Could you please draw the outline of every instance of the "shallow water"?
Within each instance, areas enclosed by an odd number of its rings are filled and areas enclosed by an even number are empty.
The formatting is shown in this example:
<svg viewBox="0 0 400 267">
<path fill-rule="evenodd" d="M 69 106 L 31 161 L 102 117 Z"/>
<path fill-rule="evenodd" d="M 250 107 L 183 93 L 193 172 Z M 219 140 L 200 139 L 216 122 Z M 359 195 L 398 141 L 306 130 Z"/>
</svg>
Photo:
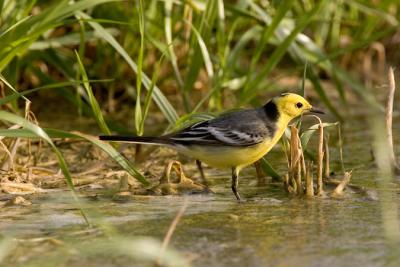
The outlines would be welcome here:
<svg viewBox="0 0 400 267">
<path fill-rule="evenodd" d="M 348 192 L 342 199 L 307 199 L 288 195 L 280 185 L 270 183 L 263 187 L 256 186 L 253 169 L 246 170 L 240 180 L 240 192 L 247 201 L 238 205 L 230 192 L 230 172 L 208 169 L 207 174 L 216 193 L 207 195 L 155 197 L 133 197 L 119 203 L 103 195 L 86 198 L 83 205 L 95 227 L 88 230 L 68 192 L 58 192 L 28 197 L 33 204 L 26 207 L 18 206 L 4 207 L 0 215 L 0 226 L 4 246 L 14 246 L 3 262 L 5 266 L 155 266 L 120 253 L 101 248 L 114 240 L 133 240 L 143 235 L 162 241 L 171 222 L 186 199 L 188 206 L 173 235 L 170 246 L 185 258 L 192 258 L 191 265 L 198 266 L 400 266 L 400 246 L 392 243 L 385 237 L 381 214 L 383 202 L 374 196 Z M 351 130 L 345 129 L 345 169 L 353 169 L 352 183 L 376 190 L 376 174 L 371 160 L 370 143 L 366 127 L 361 118 L 355 118 Z M 280 151 L 273 151 L 270 155 L 271 161 L 282 174 L 285 170 L 284 159 Z M 332 169 L 339 171 L 338 148 L 331 146 Z M 398 182 L 391 186 L 392 198 L 384 200 L 400 203 Z M 395 137 L 399 136 L 399 129 L 395 128 Z"/>
</svg>

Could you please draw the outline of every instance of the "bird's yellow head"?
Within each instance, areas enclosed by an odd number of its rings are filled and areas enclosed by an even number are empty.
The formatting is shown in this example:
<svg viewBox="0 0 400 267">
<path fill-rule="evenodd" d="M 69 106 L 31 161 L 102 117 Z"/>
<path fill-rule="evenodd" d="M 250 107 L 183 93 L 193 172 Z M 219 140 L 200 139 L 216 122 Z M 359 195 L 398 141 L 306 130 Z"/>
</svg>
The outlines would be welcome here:
<svg viewBox="0 0 400 267">
<path fill-rule="evenodd" d="M 324 113 L 314 108 L 313 108 L 311 104 L 305 99 L 301 96 L 296 94 L 290 93 L 286 93 L 276 97 L 273 100 L 277 106 L 280 115 L 285 115 L 289 118 L 292 119 L 299 116 L 303 113 L 305 112 L 318 113 Z"/>
</svg>

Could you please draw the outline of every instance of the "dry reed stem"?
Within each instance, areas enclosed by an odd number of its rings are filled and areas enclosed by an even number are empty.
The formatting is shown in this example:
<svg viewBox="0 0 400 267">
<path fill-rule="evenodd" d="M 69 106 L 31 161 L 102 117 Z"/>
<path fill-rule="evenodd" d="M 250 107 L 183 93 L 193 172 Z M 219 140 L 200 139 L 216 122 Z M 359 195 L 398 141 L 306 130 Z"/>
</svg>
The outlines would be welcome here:
<svg viewBox="0 0 400 267">
<path fill-rule="evenodd" d="M 301 157 L 301 153 L 299 147 L 300 140 L 299 140 L 297 128 L 293 125 L 291 125 L 291 133 L 290 146 L 291 158 L 290 175 L 294 182 L 296 186 L 296 191 L 298 194 L 302 194 L 301 170 L 300 161 Z"/>
<path fill-rule="evenodd" d="M 298 137 L 299 139 L 298 143 L 299 143 L 300 160 L 300 161 L 302 172 L 305 178 L 306 174 L 306 165 L 304 155 L 304 151 L 302 147 L 302 143 L 301 142 L 300 137 Z"/>
<path fill-rule="evenodd" d="M 389 149 L 389 151 L 388 151 L 391 163 L 391 166 L 395 168 L 395 169 L 399 169 L 399 167 L 396 161 L 394 150 L 393 141 L 392 129 L 393 107 L 394 98 L 395 92 L 395 85 L 394 72 L 392 67 L 390 67 L 388 73 L 389 90 L 387 99 L 386 110 L 385 109 L 386 117 L 386 132 Z"/>
<path fill-rule="evenodd" d="M 39 124 L 35 115 L 34 114 L 31 110 L 31 106 L 32 102 L 28 100 L 26 100 L 25 103 L 25 119 L 37 125 Z M 27 138 L 28 142 L 28 157 L 27 162 L 29 163 L 31 160 L 32 156 L 31 139 L 29 138 Z M 18 138 L 16 142 L 20 142 Z"/>
<path fill-rule="evenodd" d="M 300 161 L 301 165 L 302 173 L 305 178 L 306 175 L 306 164 L 304 156 L 303 150 L 301 146 L 301 142 L 300 141 L 300 146 L 301 156 Z"/>
<path fill-rule="evenodd" d="M 313 197 L 314 195 L 313 175 L 313 162 L 307 162 L 306 169 L 306 196 L 309 197 Z"/>
<path fill-rule="evenodd" d="M 2 169 L 6 170 L 10 170 L 11 168 L 14 172 L 14 159 L 17 152 L 18 148 L 20 144 L 20 138 L 16 138 L 12 145 L 10 150 L 10 154 L 8 160 L 5 161 L 2 167 Z"/>
<path fill-rule="evenodd" d="M 324 156 L 323 145 L 324 139 L 323 126 L 322 122 L 319 117 L 315 116 L 313 116 L 317 118 L 320 124 L 318 130 L 319 128 L 319 138 L 318 153 L 317 172 L 317 194 L 318 196 L 322 196 L 324 193 L 323 186 L 323 182 L 322 178 L 323 174 L 323 160 Z"/>
<path fill-rule="evenodd" d="M 160 265 L 163 258 L 165 252 L 167 248 L 169 243 L 178 223 L 186 210 L 188 205 L 187 199 L 185 198 L 182 206 L 175 217 L 170 226 L 164 238 L 163 242 L 161 246 L 159 258 L 158 257 L 157 264 Z"/>
<path fill-rule="evenodd" d="M 0 148 L 2 148 L 7 155 L 9 159 L 9 160 L 5 160 L 2 166 L 1 165 L 1 169 L 5 170 L 9 170 L 8 166 L 9 167 L 14 171 L 15 170 L 14 167 L 13 160 L 11 160 L 13 157 L 11 153 L 5 144 L 0 140 Z"/>
<path fill-rule="evenodd" d="M 286 137 L 284 135 L 281 140 L 282 141 L 282 145 L 284 150 L 284 153 L 286 158 L 288 169 L 290 169 L 290 149 L 288 149 L 288 146 L 291 145 L 287 143 L 289 143 Z"/>
<path fill-rule="evenodd" d="M 289 166 L 290 167 L 289 170 L 290 176 L 293 176 L 293 169 L 296 162 L 296 149 L 293 148 L 297 147 L 296 144 L 297 139 L 295 138 L 294 137 L 297 132 L 296 130 L 297 130 L 294 125 L 292 125 L 290 126 L 291 134 L 289 146 L 289 154 L 290 152 L 289 159 L 290 157 Z"/>
<path fill-rule="evenodd" d="M 304 193 L 304 191 L 302 183 L 302 177 L 300 161 L 301 163 L 300 159 L 297 163 L 296 168 L 296 178 L 297 190 L 297 194 L 300 195 Z"/>
<path fill-rule="evenodd" d="M 344 176 L 342 180 L 336 187 L 332 193 L 332 197 L 342 196 L 340 195 L 342 195 L 345 188 L 350 181 L 351 177 L 352 171 L 348 172 L 345 172 Z"/>
<path fill-rule="evenodd" d="M 329 147 L 328 140 L 329 142 L 328 134 L 325 139 L 324 137 L 324 154 L 325 158 L 324 165 L 324 175 L 325 177 L 329 177 L 330 175 L 330 160 Z"/>
<path fill-rule="evenodd" d="M 2 148 L 4 149 L 7 154 L 9 158 L 3 162 L 3 163 L 0 167 L 0 168 L 4 170 L 8 170 L 11 168 L 14 172 L 14 168 L 13 159 L 16 152 L 16 149 L 11 149 L 11 152 L 4 143 L 1 143 Z M 18 129 L 22 127 L 23 126 L 18 125 L 14 125 L 8 128 L 9 129 Z M 0 142 L 5 138 L 4 136 L 0 136 Z"/>
</svg>

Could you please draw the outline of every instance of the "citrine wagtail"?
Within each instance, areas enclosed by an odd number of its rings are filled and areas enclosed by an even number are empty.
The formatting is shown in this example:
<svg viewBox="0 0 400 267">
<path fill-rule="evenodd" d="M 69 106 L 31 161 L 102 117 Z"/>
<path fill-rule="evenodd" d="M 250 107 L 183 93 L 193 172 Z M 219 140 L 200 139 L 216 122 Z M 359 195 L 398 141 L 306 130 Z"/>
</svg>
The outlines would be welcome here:
<svg viewBox="0 0 400 267">
<path fill-rule="evenodd" d="M 285 93 L 272 99 L 260 108 L 243 110 L 228 113 L 212 119 L 196 123 L 177 132 L 157 137 L 129 136 L 111 135 L 113 136 L 99 136 L 100 140 L 160 145 L 170 147 L 185 155 L 195 158 L 202 175 L 201 162 L 204 162 L 211 166 L 222 168 L 232 168 L 232 183 L 231 188 L 238 201 L 241 201 L 240 196 L 237 190 L 238 184 L 238 176 L 241 169 L 257 161 L 269 152 L 282 136 L 290 121 L 299 116 L 305 112 L 316 113 L 324 113 L 312 107 L 310 103 L 301 96 L 293 93 Z"/>
</svg>

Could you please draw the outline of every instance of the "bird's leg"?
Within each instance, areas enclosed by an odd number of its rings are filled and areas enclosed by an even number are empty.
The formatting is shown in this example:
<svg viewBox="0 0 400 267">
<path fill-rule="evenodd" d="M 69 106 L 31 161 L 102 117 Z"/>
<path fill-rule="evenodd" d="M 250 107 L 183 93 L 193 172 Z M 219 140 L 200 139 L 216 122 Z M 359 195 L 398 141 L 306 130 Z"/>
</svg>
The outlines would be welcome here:
<svg viewBox="0 0 400 267">
<path fill-rule="evenodd" d="M 201 178 L 204 185 L 207 189 L 209 188 L 209 184 L 206 178 L 205 177 L 204 170 L 203 172 L 202 164 L 200 160 L 196 159 L 196 164 L 200 173 Z"/>
<path fill-rule="evenodd" d="M 232 170 L 232 187 L 231 185 L 232 190 L 238 201 L 239 202 L 241 202 L 241 198 L 238 192 L 237 193 L 238 181 L 238 177 L 239 169 L 237 167 L 233 167 Z"/>
</svg>

